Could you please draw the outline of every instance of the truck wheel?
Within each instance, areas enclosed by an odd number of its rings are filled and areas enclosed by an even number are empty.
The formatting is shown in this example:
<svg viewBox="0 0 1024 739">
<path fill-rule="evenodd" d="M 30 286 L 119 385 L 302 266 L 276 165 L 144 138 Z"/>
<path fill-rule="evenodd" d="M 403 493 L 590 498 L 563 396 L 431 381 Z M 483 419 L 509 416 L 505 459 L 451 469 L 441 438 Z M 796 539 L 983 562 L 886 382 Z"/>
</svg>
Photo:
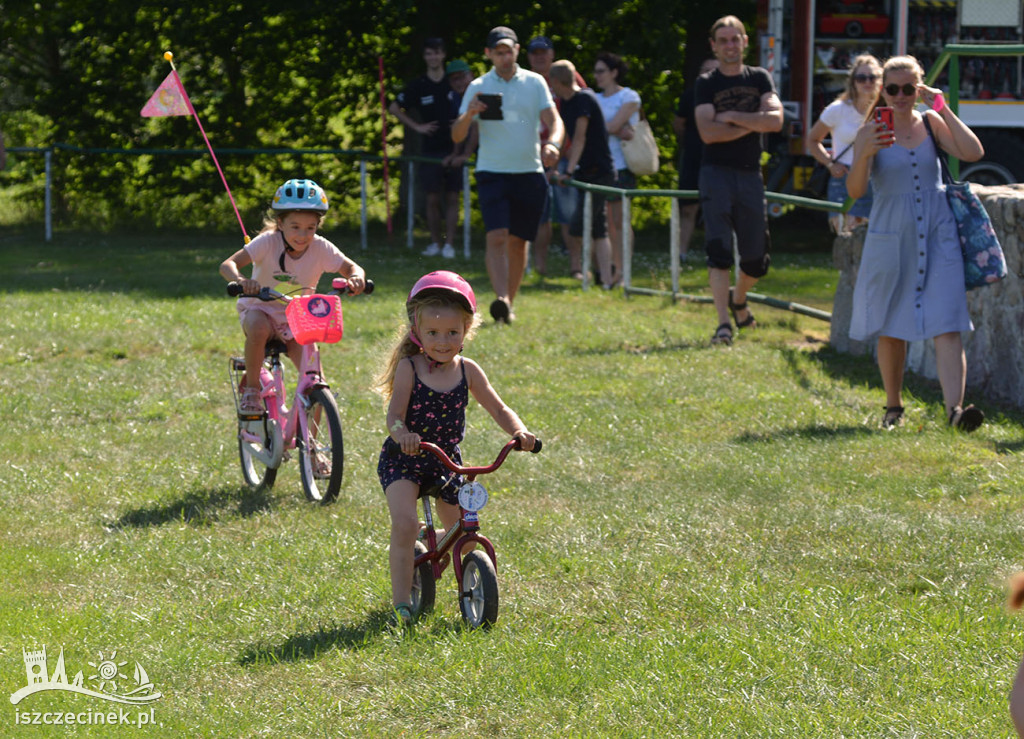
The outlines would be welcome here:
<svg viewBox="0 0 1024 739">
<path fill-rule="evenodd" d="M 1003 131 L 988 131 L 982 129 L 976 132 L 986 151 L 986 159 L 971 163 L 961 163 L 960 178 L 982 185 L 997 185 L 1024 182 L 1024 136 Z"/>
</svg>

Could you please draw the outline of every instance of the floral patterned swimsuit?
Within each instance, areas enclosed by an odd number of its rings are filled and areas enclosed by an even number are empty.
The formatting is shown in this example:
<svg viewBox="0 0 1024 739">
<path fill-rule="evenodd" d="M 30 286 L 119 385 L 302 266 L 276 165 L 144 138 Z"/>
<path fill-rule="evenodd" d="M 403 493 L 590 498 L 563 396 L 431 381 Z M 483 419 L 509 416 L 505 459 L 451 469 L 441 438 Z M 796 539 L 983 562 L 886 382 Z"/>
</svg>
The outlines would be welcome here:
<svg viewBox="0 0 1024 739">
<path fill-rule="evenodd" d="M 422 440 L 436 444 L 444 450 L 455 463 L 461 464 L 461 454 L 458 444 L 463 440 L 465 429 L 465 413 L 469 395 L 464 364 L 461 364 L 461 381 L 450 391 L 442 392 L 431 389 L 420 380 L 413 365 L 414 385 L 406 411 L 405 426 L 409 431 L 419 434 Z M 439 494 L 443 501 L 457 505 L 457 492 L 462 479 L 448 471 L 433 454 L 425 453 L 416 456 L 402 455 L 398 446 L 389 436 L 383 444 L 378 463 L 378 474 L 384 491 L 396 480 L 411 480 L 423 488 L 447 482 Z M 396 450 L 398 455 L 392 456 L 392 450 Z"/>
</svg>

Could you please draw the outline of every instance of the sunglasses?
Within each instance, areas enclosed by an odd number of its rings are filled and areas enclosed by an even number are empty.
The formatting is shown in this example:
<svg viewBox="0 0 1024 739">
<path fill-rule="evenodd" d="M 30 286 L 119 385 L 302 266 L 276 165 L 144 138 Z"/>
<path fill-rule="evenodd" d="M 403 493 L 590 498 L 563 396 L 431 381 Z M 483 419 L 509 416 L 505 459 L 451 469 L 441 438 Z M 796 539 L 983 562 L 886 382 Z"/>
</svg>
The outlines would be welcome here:
<svg viewBox="0 0 1024 739">
<path fill-rule="evenodd" d="M 603 74 L 608 72 L 609 70 L 606 68 L 595 68 L 594 70 L 594 74 Z"/>
<path fill-rule="evenodd" d="M 869 82 L 873 82 L 878 79 L 878 75 L 872 74 L 855 74 L 853 77 L 856 82 L 861 83 Z"/>
<path fill-rule="evenodd" d="M 890 84 L 885 87 L 885 92 L 891 97 L 896 97 L 901 91 L 903 95 L 908 97 L 917 95 L 917 86 L 908 83 L 901 86 L 894 84 Z"/>
</svg>

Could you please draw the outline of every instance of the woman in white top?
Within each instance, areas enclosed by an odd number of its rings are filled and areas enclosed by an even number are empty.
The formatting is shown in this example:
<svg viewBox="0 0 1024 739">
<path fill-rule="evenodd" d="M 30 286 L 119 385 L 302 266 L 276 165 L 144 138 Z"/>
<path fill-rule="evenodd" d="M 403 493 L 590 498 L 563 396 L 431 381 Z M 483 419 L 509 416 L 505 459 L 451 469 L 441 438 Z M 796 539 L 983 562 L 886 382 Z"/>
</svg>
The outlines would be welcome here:
<svg viewBox="0 0 1024 739">
<path fill-rule="evenodd" d="M 641 100 L 637 92 L 623 85 L 628 67 L 618 55 L 608 52 L 601 52 L 597 57 L 594 69 L 596 88 L 602 92 L 597 98 L 605 118 L 609 145 L 617 175 L 617 187 L 624 189 L 636 189 L 636 178 L 627 167 L 621 147 L 620 140 L 630 140 L 633 136 L 634 126 L 638 123 Z M 613 284 L 604 286 L 609 288 L 621 284 L 623 240 L 621 196 L 609 195 L 606 201 L 609 237 L 612 247 L 612 268 L 615 278 Z"/>
<path fill-rule="evenodd" d="M 830 176 L 827 198 L 830 202 L 844 203 L 847 197 L 846 176 L 853 161 L 853 141 L 869 109 L 878 97 L 882 78 L 882 66 L 878 59 L 870 54 L 863 54 L 855 58 L 846 82 L 845 90 L 823 110 L 818 120 L 808 132 L 805 142 L 806 153 L 829 168 Z M 867 194 L 856 201 L 843 219 L 843 214 L 835 213 L 830 216 L 830 224 L 834 232 L 844 233 L 867 221 L 872 202 L 872 194 L 870 189 Z M 831 153 L 823 146 L 823 140 L 831 133 L 832 147 Z"/>
</svg>

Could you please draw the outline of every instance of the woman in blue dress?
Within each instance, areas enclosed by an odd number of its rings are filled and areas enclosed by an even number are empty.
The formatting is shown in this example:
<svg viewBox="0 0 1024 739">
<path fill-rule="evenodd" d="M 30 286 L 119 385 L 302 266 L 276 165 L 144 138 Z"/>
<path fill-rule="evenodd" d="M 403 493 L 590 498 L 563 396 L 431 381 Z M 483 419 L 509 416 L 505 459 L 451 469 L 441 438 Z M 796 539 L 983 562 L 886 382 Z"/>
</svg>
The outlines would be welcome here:
<svg viewBox="0 0 1024 739">
<path fill-rule="evenodd" d="M 971 432 L 983 423 L 984 414 L 973 406 L 963 407 L 967 366 L 960 332 L 974 330 L 967 309 L 961 248 L 956 226 L 944 192 L 935 144 L 962 161 L 978 161 L 985 153 L 976 135 L 946 106 L 941 91 L 922 84 L 923 71 L 915 57 L 905 56 L 890 58 L 884 66 L 879 104 L 893 108 L 893 132 L 874 120 L 873 110 L 856 136 L 853 163 L 846 180 L 850 197 L 859 198 L 868 190 L 869 178 L 874 197 L 854 294 L 850 338 L 863 341 L 878 335 L 877 358 L 887 399 L 882 425 L 889 430 L 903 423 L 902 386 L 908 341 L 934 340 L 938 376 L 950 425 Z M 919 98 L 929 109 L 922 114 L 915 109 Z M 924 124 L 927 115 L 934 139 Z"/>
</svg>

